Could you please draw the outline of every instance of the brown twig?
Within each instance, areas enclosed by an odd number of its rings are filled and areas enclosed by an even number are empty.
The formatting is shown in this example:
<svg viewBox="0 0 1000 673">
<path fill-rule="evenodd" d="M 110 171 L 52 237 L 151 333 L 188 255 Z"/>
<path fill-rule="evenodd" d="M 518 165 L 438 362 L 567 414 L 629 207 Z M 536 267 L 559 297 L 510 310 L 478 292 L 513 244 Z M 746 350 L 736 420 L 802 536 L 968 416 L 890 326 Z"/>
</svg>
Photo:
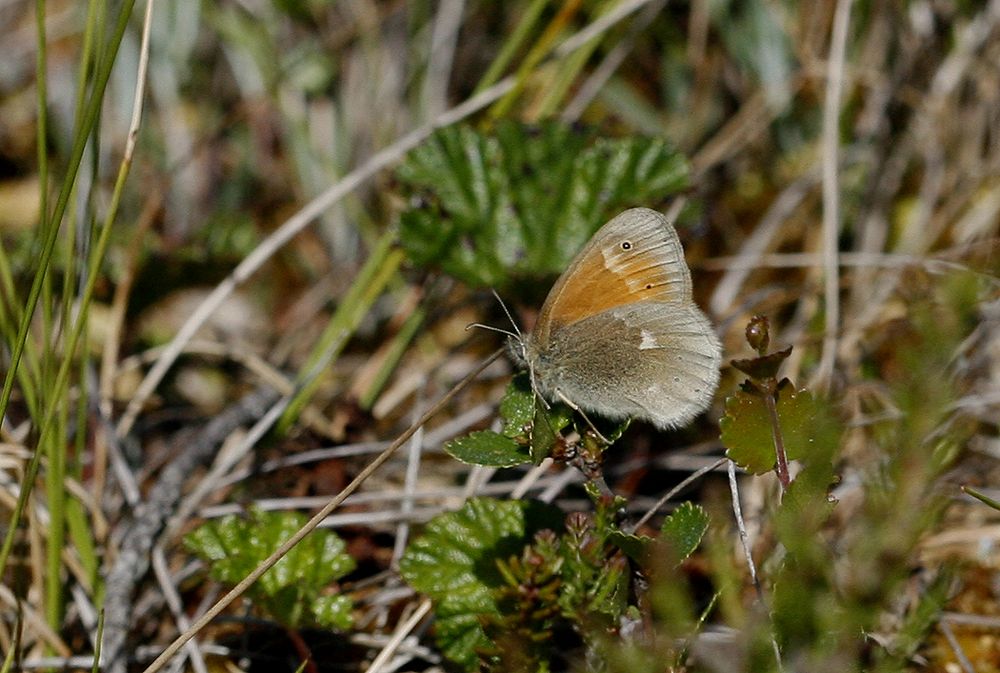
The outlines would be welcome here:
<svg viewBox="0 0 1000 673">
<path fill-rule="evenodd" d="M 782 489 L 782 493 L 787 489 L 790 484 L 790 478 L 787 457 L 783 441 L 776 405 L 776 396 L 773 394 L 768 394 L 763 396 L 767 408 L 771 423 L 772 435 L 776 456 L 776 471 Z"/>
<path fill-rule="evenodd" d="M 151 549 L 181 495 L 182 487 L 197 467 L 211 458 L 220 444 L 235 430 L 251 420 L 260 417 L 279 396 L 272 388 L 266 387 L 255 390 L 218 415 L 202 429 L 180 431 L 173 441 L 178 448 L 177 454 L 164 468 L 146 499 L 135 510 L 132 523 L 125 528 L 118 556 L 106 580 L 104 651 L 105 655 L 105 670 L 111 673 L 123 673 L 126 669 L 126 642 L 132 618 L 132 598 L 136 585 L 149 569 Z"/>
</svg>

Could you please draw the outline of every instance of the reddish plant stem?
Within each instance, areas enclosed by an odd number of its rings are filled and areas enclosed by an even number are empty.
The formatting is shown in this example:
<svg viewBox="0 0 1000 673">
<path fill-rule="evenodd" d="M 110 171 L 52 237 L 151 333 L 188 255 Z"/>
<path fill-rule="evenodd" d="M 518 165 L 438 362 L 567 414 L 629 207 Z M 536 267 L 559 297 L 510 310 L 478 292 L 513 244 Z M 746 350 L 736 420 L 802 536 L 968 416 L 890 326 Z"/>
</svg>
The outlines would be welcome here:
<svg viewBox="0 0 1000 673">
<path fill-rule="evenodd" d="M 285 631 L 291 642 L 294 649 L 304 664 L 304 673 L 319 673 L 319 669 L 312 655 L 311 649 L 305 641 L 301 634 L 296 628 L 288 627 Z"/>
<path fill-rule="evenodd" d="M 775 395 L 770 394 L 766 394 L 764 398 L 771 420 L 773 441 L 776 453 L 777 463 L 776 471 L 781 485 L 782 493 L 788 488 L 790 481 L 787 458 L 783 442 L 776 406 Z"/>
</svg>

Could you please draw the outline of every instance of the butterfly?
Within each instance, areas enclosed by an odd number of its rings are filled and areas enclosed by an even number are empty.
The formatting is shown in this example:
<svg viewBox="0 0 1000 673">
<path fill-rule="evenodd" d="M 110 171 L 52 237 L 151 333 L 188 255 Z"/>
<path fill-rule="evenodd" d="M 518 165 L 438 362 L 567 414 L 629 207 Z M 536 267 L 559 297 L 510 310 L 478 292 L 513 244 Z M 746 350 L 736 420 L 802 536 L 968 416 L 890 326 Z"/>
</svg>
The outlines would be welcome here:
<svg viewBox="0 0 1000 673">
<path fill-rule="evenodd" d="M 618 215 L 599 229 L 552 287 L 531 333 L 515 337 L 511 348 L 515 358 L 528 370 L 532 386 L 541 397 L 613 420 L 641 419 L 663 429 L 686 424 L 708 407 L 718 383 L 722 347 L 711 324 L 692 299 L 692 281 L 678 236 L 672 224 L 659 212 L 645 208 L 633 208 Z"/>
</svg>

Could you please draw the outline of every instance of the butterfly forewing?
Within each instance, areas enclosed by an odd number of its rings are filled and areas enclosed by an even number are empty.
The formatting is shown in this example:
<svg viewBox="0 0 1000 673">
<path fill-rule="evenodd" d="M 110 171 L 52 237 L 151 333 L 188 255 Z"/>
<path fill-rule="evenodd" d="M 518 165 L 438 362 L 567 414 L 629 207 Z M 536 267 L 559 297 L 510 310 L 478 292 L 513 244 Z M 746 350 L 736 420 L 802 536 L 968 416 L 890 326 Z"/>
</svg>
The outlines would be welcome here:
<svg viewBox="0 0 1000 673">
<path fill-rule="evenodd" d="M 675 230 L 663 215 L 650 209 L 638 208 L 626 211 L 610 221 L 600 229 L 557 282 L 542 308 L 536 328 L 536 336 L 541 341 L 547 341 L 551 330 L 622 305 L 644 301 L 671 302 L 688 302 L 691 298 L 690 274 L 683 260 L 683 251 Z"/>
</svg>

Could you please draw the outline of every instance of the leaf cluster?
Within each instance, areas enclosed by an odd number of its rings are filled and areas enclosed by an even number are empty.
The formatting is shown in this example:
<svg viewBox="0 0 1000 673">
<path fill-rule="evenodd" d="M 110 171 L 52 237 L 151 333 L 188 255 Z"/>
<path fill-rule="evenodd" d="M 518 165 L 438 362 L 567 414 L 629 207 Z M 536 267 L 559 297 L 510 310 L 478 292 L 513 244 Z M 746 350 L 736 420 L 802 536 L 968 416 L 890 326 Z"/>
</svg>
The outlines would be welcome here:
<svg viewBox="0 0 1000 673">
<path fill-rule="evenodd" d="M 436 516 L 410 545 L 401 559 L 400 572 L 410 585 L 434 599 L 438 644 L 445 655 L 471 672 L 486 664 L 492 670 L 546 670 L 569 652 L 585 647 L 593 631 L 615 630 L 627 611 L 635 609 L 631 569 L 649 561 L 651 546 L 658 541 L 672 549 L 677 564 L 695 550 L 708 528 L 707 514 L 697 505 L 685 504 L 666 520 L 657 539 L 627 534 L 616 524 L 622 499 L 598 499 L 595 514 L 573 513 L 565 517 L 558 509 L 539 503 L 478 498 L 468 501 L 460 510 Z"/>
<path fill-rule="evenodd" d="M 318 530 L 298 544 L 261 577 L 249 590 L 248 594 L 263 612 L 283 625 L 293 628 L 322 627 L 344 630 L 351 627 L 353 604 L 349 597 L 330 591 L 330 584 L 354 570 L 356 563 L 345 551 L 345 542 L 332 531 Z M 252 571 L 305 523 L 307 518 L 296 512 L 275 512 L 253 507 L 246 517 L 232 515 L 206 522 L 185 536 L 184 545 L 209 565 L 209 573 L 214 580 L 234 586 Z"/>
<path fill-rule="evenodd" d="M 576 253 L 610 216 L 630 206 L 656 203 L 688 186 L 688 162 L 663 139 L 634 136 L 619 138 L 602 137 L 593 129 L 554 122 L 533 126 L 503 120 L 488 134 L 467 126 L 444 127 L 408 155 L 395 174 L 413 203 L 400 217 L 400 242 L 412 261 L 419 266 L 437 268 L 471 286 L 502 289 L 515 279 L 551 276 L 564 270 Z"/>
<path fill-rule="evenodd" d="M 953 458 L 964 427 L 948 416 L 948 399 L 954 392 L 950 359 L 961 331 L 952 324 L 961 302 L 942 301 L 949 291 L 931 292 L 914 302 L 904 330 L 909 338 L 893 341 L 894 354 L 905 364 L 883 394 L 901 413 L 878 424 L 871 431 L 881 452 L 871 469 L 853 472 L 855 501 L 845 506 L 830 497 L 836 478 L 835 466 L 845 433 L 832 407 L 776 375 L 790 349 L 767 354 L 767 320 L 755 318 L 746 334 L 759 356 L 732 364 L 749 376 L 726 402 L 726 414 L 720 423 L 728 457 L 754 475 L 777 470 L 782 492 L 767 511 L 766 527 L 774 541 L 758 553 L 763 569 L 760 579 L 768 612 L 766 621 L 755 620 L 752 609 L 729 619 L 757 625 L 743 632 L 745 670 L 853 670 L 859 660 L 872 660 L 871 670 L 899 671 L 916 650 L 945 603 L 953 574 L 947 566 L 929 575 L 925 588 L 914 599 L 900 604 L 898 591 L 910 572 L 916 541 L 940 517 L 941 499 L 931 486 Z M 880 630 L 891 612 L 900 626 L 878 646 L 861 635 Z M 786 482 L 780 478 L 781 461 L 796 461 L 798 469 Z"/>
</svg>

